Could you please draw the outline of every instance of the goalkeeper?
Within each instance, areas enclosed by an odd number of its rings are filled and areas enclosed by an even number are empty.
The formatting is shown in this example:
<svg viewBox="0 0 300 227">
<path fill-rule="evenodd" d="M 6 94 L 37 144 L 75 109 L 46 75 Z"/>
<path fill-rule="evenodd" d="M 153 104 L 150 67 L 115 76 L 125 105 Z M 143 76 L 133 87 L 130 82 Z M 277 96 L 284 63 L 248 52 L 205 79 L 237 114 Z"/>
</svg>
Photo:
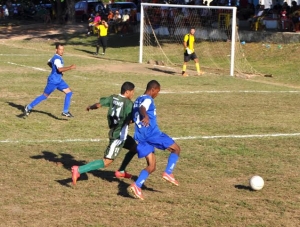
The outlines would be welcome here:
<svg viewBox="0 0 300 227">
<path fill-rule="evenodd" d="M 191 28 L 190 31 L 190 33 L 185 35 L 184 38 L 183 44 L 184 46 L 184 63 L 182 69 L 182 76 L 184 76 L 185 77 L 189 75 L 186 72 L 187 62 L 191 61 L 189 60 L 194 60 L 197 72 L 197 75 L 201 75 L 204 73 L 200 71 L 200 67 L 199 63 L 198 58 L 194 50 L 194 46 L 195 38 L 194 33 L 195 35 L 195 28 Z"/>
</svg>

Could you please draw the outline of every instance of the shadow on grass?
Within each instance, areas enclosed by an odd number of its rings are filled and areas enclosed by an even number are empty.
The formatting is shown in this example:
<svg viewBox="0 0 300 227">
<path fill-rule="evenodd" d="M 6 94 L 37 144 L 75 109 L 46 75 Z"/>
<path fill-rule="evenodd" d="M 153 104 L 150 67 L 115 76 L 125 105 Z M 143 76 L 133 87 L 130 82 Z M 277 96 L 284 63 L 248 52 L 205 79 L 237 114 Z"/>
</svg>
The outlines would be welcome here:
<svg viewBox="0 0 300 227">
<path fill-rule="evenodd" d="M 53 34 L 49 35 L 50 34 L 41 35 L 42 33 L 39 35 L 39 38 L 47 40 L 58 40 L 65 45 L 82 46 L 96 46 L 97 42 L 97 36 L 86 36 L 86 34 L 78 33 L 79 32 L 71 33 L 67 33 L 63 32 L 63 27 L 59 28 L 57 28 L 57 34 Z M 117 49 L 123 47 L 138 47 L 139 45 L 139 33 L 133 33 L 129 34 L 123 34 L 125 35 L 117 34 L 110 34 L 106 37 L 108 37 L 108 47 L 113 49 Z M 24 39 L 27 40 L 31 40 L 37 37 L 31 37 L 29 38 Z"/>
<path fill-rule="evenodd" d="M 71 167 L 75 165 L 80 166 L 86 164 L 86 161 L 82 160 L 76 160 L 73 156 L 69 154 L 61 153 L 58 155 L 52 152 L 48 151 L 42 151 L 42 154 L 29 157 L 36 160 L 43 159 L 50 162 L 63 167 L 69 171 L 70 171 L 70 174 L 68 178 L 60 180 L 54 180 L 63 186 L 72 188 Z M 104 170 L 93 170 L 95 171 L 90 171 L 89 173 L 96 177 L 100 178 L 103 180 L 110 182 L 117 182 L 118 184 L 118 188 L 119 190 L 118 195 L 125 197 L 130 197 L 130 196 L 127 191 L 127 189 L 130 184 L 126 182 L 115 177 L 115 175 L 114 171 Z M 88 176 L 86 173 L 82 173 L 78 181 L 83 181 L 88 180 Z M 157 191 L 144 185 L 142 188 L 146 190 L 153 191 Z M 136 180 L 137 178 L 136 176 L 131 179 Z"/>
<path fill-rule="evenodd" d="M 151 70 L 164 73 L 173 75 L 178 74 L 176 72 L 168 70 L 161 68 L 149 68 L 147 69 Z"/>
<path fill-rule="evenodd" d="M 88 50 L 75 48 L 75 50 L 77 50 L 85 53 L 93 56 L 96 57 L 96 55 L 94 55 L 95 51 L 90 51 Z"/>
<path fill-rule="evenodd" d="M 25 117 L 23 113 L 24 109 L 24 107 L 25 106 L 21 105 L 11 102 L 5 102 L 12 107 L 17 109 L 21 111 L 22 113 L 18 115 L 15 116 L 19 118 L 24 118 L 25 120 L 26 116 Z M 42 111 L 36 110 L 31 110 L 31 113 L 39 113 L 47 115 L 50 117 L 55 118 L 53 119 L 66 121 L 69 119 L 60 118 L 50 113 Z"/>
<path fill-rule="evenodd" d="M 116 58 L 107 57 L 107 55 L 100 55 L 102 54 L 95 55 L 96 50 L 95 48 L 95 51 L 90 51 L 88 50 L 75 48 L 75 50 L 80 51 L 87 54 L 92 55 L 89 57 L 92 57 L 96 59 L 101 59 L 111 61 L 117 61 L 126 63 L 129 62 L 136 63 L 136 62 L 125 60 L 120 59 Z M 102 51 L 102 47 L 100 47 L 100 54 Z"/>
<path fill-rule="evenodd" d="M 250 186 L 240 185 L 235 185 L 234 187 L 238 189 L 243 190 L 254 191 Z"/>
</svg>

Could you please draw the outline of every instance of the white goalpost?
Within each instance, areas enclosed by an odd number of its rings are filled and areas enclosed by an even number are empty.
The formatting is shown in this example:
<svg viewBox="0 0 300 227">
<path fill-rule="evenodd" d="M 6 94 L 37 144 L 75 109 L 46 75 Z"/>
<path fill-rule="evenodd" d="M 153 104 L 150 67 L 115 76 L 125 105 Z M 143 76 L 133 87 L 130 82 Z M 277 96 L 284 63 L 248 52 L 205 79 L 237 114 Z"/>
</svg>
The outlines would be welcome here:
<svg viewBox="0 0 300 227">
<path fill-rule="evenodd" d="M 184 35 L 189 33 L 191 27 L 196 28 L 195 39 L 195 51 L 199 59 L 201 69 L 205 72 L 221 72 L 233 76 L 237 73 L 253 73 L 253 69 L 244 57 L 243 51 L 239 40 L 237 28 L 237 11 L 236 7 L 218 6 L 201 6 L 187 5 L 165 4 L 141 3 L 140 36 L 139 63 L 145 63 L 158 65 L 171 66 L 179 68 L 183 65 L 183 39 Z M 189 65 L 188 70 L 195 70 L 195 66 Z"/>
</svg>

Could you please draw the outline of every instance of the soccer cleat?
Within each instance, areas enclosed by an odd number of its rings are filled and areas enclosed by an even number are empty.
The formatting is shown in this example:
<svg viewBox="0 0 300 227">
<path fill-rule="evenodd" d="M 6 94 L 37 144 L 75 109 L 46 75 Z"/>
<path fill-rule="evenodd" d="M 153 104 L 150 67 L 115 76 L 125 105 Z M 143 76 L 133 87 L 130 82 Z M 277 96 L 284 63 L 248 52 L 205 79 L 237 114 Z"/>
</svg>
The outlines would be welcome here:
<svg viewBox="0 0 300 227">
<path fill-rule="evenodd" d="M 200 76 L 204 74 L 204 72 L 202 71 L 200 72 L 198 72 L 197 75 Z"/>
<path fill-rule="evenodd" d="M 105 55 L 104 51 L 102 54 L 103 55 Z"/>
<path fill-rule="evenodd" d="M 183 73 L 182 74 L 183 77 L 187 77 L 189 75 L 185 72 Z"/>
<path fill-rule="evenodd" d="M 70 112 L 62 112 L 62 114 L 60 115 L 71 118 L 74 117 Z"/>
<path fill-rule="evenodd" d="M 74 166 L 71 168 L 72 174 L 72 179 L 73 185 L 76 185 L 77 180 L 80 176 L 80 174 L 78 170 L 79 170 L 79 167 L 78 166 Z"/>
<path fill-rule="evenodd" d="M 127 190 L 129 194 L 133 196 L 135 198 L 139 199 L 144 200 L 144 198 L 141 191 L 141 188 L 137 187 L 138 186 L 134 183 L 130 185 Z"/>
<path fill-rule="evenodd" d="M 24 105 L 24 113 L 23 111 L 24 115 L 24 116 L 28 116 L 31 112 L 31 109 L 30 111 L 27 104 L 25 107 Z"/>
<path fill-rule="evenodd" d="M 132 175 L 126 172 L 127 171 L 122 172 L 118 171 L 115 171 L 115 176 L 118 178 L 128 178 L 128 179 L 132 178 Z"/>
<path fill-rule="evenodd" d="M 92 54 L 97 55 L 99 54 L 96 52 Z"/>
<path fill-rule="evenodd" d="M 171 183 L 177 186 L 179 185 L 178 181 L 176 180 L 175 179 L 173 175 L 174 174 L 168 174 L 165 172 L 164 171 L 162 178 L 166 181 Z"/>
</svg>

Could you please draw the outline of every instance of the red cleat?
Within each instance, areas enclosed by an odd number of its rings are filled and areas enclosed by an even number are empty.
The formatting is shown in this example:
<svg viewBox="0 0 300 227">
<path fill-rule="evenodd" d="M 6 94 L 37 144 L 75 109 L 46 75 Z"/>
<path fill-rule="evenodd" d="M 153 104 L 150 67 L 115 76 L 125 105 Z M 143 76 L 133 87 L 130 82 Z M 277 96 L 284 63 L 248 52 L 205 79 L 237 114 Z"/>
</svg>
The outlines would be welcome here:
<svg viewBox="0 0 300 227">
<path fill-rule="evenodd" d="M 141 191 L 141 188 L 137 187 L 137 186 L 134 182 L 133 184 L 129 186 L 127 190 L 129 194 L 133 196 L 134 198 L 138 198 L 139 199 L 144 200 L 144 198 Z"/>
<path fill-rule="evenodd" d="M 176 180 L 175 179 L 173 175 L 174 174 L 168 174 L 165 172 L 164 171 L 162 178 L 168 182 L 169 182 L 177 186 L 179 185 L 178 181 Z"/>
<path fill-rule="evenodd" d="M 73 185 L 76 185 L 77 180 L 80 176 L 80 174 L 78 170 L 79 170 L 79 167 L 77 166 L 73 166 L 71 169 L 72 173 L 72 177 Z"/>
<path fill-rule="evenodd" d="M 132 178 L 132 175 L 126 172 L 127 171 L 122 172 L 118 171 L 115 171 L 115 176 L 118 178 L 128 178 L 128 179 Z"/>
</svg>

